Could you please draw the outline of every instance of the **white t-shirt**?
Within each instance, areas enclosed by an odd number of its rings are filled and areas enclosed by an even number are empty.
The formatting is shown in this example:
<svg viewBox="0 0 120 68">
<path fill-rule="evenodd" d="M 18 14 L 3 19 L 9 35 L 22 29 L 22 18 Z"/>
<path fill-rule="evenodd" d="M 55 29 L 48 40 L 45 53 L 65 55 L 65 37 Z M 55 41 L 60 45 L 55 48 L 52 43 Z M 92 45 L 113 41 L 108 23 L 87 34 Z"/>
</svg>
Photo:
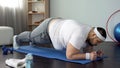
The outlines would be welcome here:
<svg viewBox="0 0 120 68">
<path fill-rule="evenodd" d="M 86 46 L 86 41 L 88 34 L 92 27 L 84 24 L 81 24 L 73 20 L 69 20 L 59 19 L 61 20 L 57 20 L 54 24 L 50 25 L 49 32 L 50 37 L 54 48 L 58 50 L 61 50 L 66 49 L 67 44 L 70 42 L 73 46 L 74 47 L 77 49 L 79 49 L 85 46 Z"/>
</svg>

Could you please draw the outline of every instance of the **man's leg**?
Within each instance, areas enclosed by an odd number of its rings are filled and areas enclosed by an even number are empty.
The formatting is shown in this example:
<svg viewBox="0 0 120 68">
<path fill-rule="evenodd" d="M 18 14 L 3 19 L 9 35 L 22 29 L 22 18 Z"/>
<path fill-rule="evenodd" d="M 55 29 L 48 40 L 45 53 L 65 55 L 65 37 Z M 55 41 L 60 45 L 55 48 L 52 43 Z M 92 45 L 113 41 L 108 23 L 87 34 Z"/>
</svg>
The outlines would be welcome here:
<svg viewBox="0 0 120 68">
<path fill-rule="evenodd" d="M 16 41 L 20 46 L 22 43 L 27 43 L 31 42 L 30 37 L 30 33 L 32 32 L 28 31 L 24 31 L 26 32 L 23 32 L 18 35 L 17 34 Z"/>
<path fill-rule="evenodd" d="M 27 43 L 31 42 L 30 37 L 30 33 L 32 32 L 26 31 L 19 34 L 20 35 L 15 35 L 13 38 L 13 47 L 14 49 L 18 49 L 20 45 L 24 44 L 22 43 Z"/>
<path fill-rule="evenodd" d="M 55 18 L 49 18 L 45 20 L 44 20 L 39 26 L 35 28 L 32 32 L 28 31 L 23 32 L 18 35 L 17 34 L 16 41 L 18 44 L 19 45 L 21 45 L 23 43 L 27 43 L 32 42 L 34 44 L 51 44 L 51 42 L 48 32 L 48 28 L 49 22 L 53 19 Z"/>
<path fill-rule="evenodd" d="M 33 44 L 50 44 L 51 42 L 48 32 L 48 28 L 49 22 L 54 18 L 49 18 L 45 20 L 39 25 L 39 26 L 32 31 L 30 36 L 31 38 L 32 43 L 33 41 Z"/>
</svg>

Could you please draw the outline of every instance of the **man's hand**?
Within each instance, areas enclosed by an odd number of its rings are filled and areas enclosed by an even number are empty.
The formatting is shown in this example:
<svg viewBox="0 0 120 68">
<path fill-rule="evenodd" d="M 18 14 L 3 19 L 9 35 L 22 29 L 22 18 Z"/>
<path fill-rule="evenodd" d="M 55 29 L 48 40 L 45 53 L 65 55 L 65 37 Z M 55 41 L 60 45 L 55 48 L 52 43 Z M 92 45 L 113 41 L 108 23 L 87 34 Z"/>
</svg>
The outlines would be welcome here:
<svg viewBox="0 0 120 68">
<path fill-rule="evenodd" d="M 90 53 L 90 60 L 96 60 L 97 56 L 97 55 L 96 51 L 94 51 Z"/>
<path fill-rule="evenodd" d="M 98 50 L 97 53 L 97 57 L 102 57 L 103 56 L 103 52 L 100 50 Z"/>
</svg>

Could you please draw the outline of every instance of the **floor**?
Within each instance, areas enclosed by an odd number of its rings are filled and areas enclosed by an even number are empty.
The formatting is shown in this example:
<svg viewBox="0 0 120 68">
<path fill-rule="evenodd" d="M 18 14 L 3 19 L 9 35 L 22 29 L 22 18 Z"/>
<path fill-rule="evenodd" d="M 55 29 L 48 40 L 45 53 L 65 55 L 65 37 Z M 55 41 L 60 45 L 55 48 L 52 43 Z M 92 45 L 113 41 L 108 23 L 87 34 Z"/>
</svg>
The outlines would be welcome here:
<svg viewBox="0 0 120 68">
<path fill-rule="evenodd" d="M 97 49 L 103 49 L 104 52 L 107 57 L 108 55 L 108 58 L 104 59 L 104 60 L 92 62 L 87 64 L 81 65 L 83 64 L 72 63 L 59 60 L 46 58 L 42 57 L 34 56 L 34 68 L 120 68 L 120 45 L 117 44 L 112 42 L 106 42 L 101 44 L 98 46 L 94 48 Z M 20 59 L 25 57 L 25 54 L 16 52 L 13 53 L 15 54 L 10 54 L 10 53 L 7 55 L 2 55 L 1 46 L 0 49 L 0 68 L 10 68 L 5 65 L 5 60 L 9 58 L 15 58 L 19 59 L 18 58 Z"/>
<path fill-rule="evenodd" d="M 6 66 L 5 61 L 6 59 L 9 59 L 9 58 L 23 59 L 25 57 L 26 54 L 23 53 L 16 53 L 16 52 L 13 52 L 13 54 L 11 54 L 9 51 L 7 55 L 3 55 L 2 46 L 0 46 L 0 68 L 10 68 L 10 67 Z M 52 47 L 52 45 L 47 45 L 45 44 L 45 45 L 41 45 L 45 47 Z M 12 45 L 8 45 L 6 46 L 7 48 L 11 48 L 12 47 Z M 39 68 L 39 67 L 34 67 L 34 68 Z M 34 57 L 34 58 L 37 58 L 37 57 Z M 36 62 L 36 61 L 35 61 Z M 36 63 L 37 64 L 37 63 Z"/>
<path fill-rule="evenodd" d="M 9 54 L 7 55 L 3 55 L 2 52 L 2 48 L 1 50 L 2 46 L 0 46 L 0 68 L 9 68 L 9 67 L 5 65 L 5 60 L 9 58 L 13 58 L 14 54 L 7 53 Z"/>
<path fill-rule="evenodd" d="M 5 60 L 10 58 L 14 58 L 19 59 L 17 58 L 21 59 L 25 57 L 25 55 L 23 55 L 25 54 L 21 55 L 18 53 L 13 52 L 13 53 L 12 55 L 9 51 L 7 55 L 3 55 L 2 46 L 0 46 L 0 68 L 11 68 L 7 66 L 6 67 Z M 10 48 L 12 47 L 12 45 L 8 45 L 5 47 Z"/>
</svg>

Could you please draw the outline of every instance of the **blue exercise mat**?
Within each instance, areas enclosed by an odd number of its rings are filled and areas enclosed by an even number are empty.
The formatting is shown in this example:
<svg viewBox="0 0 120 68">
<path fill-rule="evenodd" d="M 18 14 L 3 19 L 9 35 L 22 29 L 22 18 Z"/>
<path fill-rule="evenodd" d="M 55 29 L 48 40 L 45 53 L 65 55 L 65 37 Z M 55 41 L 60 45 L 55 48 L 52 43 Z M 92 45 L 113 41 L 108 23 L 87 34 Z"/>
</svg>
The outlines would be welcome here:
<svg viewBox="0 0 120 68">
<path fill-rule="evenodd" d="M 71 62 L 85 64 L 93 61 L 89 60 L 68 60 L 66 57 L 65 51 L 59 51 L 52 48 L 39 47 L 35 46 L 22 46 L 18 49 L 14 49 L 15 51 L 25 53 L 33 53 L 31 54 L 35 55 L 48 58 L 58 59 L 61 60 Z M 100 57 L 102 58 L 98 58 L 94 61 L 100 60 L 106 57 Z"/>
</svg>

